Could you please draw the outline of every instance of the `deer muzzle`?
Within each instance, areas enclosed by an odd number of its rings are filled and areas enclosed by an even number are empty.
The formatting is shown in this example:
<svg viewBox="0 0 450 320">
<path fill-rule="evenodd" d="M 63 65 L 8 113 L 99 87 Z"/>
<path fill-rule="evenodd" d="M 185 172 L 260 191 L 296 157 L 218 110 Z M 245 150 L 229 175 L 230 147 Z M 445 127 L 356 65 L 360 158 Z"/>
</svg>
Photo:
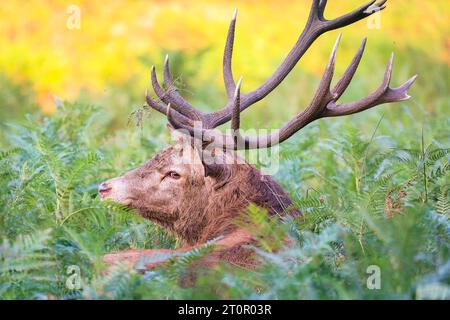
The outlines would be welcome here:
<svg viewBox="0 0 450 320">
<path fill-rule="evenodd" d="M 102 199 L 103 199 L 108 195 L 112 188 L 112 187 L 108 182 L 104 182 L 100 184 L 98 188 L 98 192 L 101 198 Z"/>
</svg>

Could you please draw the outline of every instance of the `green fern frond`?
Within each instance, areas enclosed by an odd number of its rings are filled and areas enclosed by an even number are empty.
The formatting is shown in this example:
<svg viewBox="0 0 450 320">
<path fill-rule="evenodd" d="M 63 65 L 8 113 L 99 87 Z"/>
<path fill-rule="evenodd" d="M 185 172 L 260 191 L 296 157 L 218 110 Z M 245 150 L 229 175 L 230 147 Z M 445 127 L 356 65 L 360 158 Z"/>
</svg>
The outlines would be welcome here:
<svg viewBox="0 0 450 320">
<path fill-rule="evenodd" d="M 21 149 L 19 148 L 14 148 L 4 151 L 0 151 L 0 161 L 9 157 L 18 153 Z"/>
<path fill-rule="evenodd" d="M 442 188 L 438 195 L 437 200 L 435 204 L 435 208 L 438 213 L 443 215 L 447 215 L 447 217 L 450 213 L 450 208 L 449 193 L 448 189 L 446 189 Z"/>
<path fill-rule="evenodd" d="M 427 165 L 431 165 L 443 158 L 448 156 L 450 153 L 450 148 L 445 148 L 447 149 L 436 149 L 431 151 L 427 153 L 426 158 Z"/>
<path fill-rule="evenodd" d="M 0 248 L 0 260 L 2 263 L 0 267 L 0 291 L 4 297 L 20 297 L 20 292 L 26 288 L 31 291 L 35 290 L 36 292 L 44 288 L 48 288 L 49 282 L 56 282 L 55 271 L 53 268 L 56 264 L 53 256 L 49 251 L 47 242 L 51 239 L 51 229 L 37 231 L 31 234 L 18 236 L 15 241 L 11 242 L 4 238 Z"/>
</svg>

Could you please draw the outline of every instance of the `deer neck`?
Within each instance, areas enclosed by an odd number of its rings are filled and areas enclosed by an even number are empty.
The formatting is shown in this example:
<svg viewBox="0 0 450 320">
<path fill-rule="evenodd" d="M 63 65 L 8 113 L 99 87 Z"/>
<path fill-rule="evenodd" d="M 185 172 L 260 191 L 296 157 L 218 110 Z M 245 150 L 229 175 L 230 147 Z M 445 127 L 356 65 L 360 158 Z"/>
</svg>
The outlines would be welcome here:
<svg viewBox="0 0 450 320">
<path fill-rule="evenodd" d="M 251 202 L 268 211 L 268 215 L 272 215 L 300 214 L 297 210 L 291 208 L 292 202 L 287 193 L 269 176 L 263 175 L 258 169 L 246 163 L 226 166 L 214 179 L 208 179 L 205 186 L 207 198 L 201 203 L 194 204 L 186 198 L 187 209 L 179 217 L 186 217 L 178 220 L 174 227 L 176 233 L 191 245 L 201 243 L 221 236 L 225 236 L 238 228 L 234 222 Z"/>
</svg>

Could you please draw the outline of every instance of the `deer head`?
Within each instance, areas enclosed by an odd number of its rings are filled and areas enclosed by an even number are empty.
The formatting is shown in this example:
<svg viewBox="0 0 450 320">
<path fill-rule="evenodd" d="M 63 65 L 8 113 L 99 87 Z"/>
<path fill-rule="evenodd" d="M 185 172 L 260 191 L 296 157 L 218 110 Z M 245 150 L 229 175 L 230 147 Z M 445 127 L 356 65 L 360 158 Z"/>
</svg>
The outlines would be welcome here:
<svg viewBox="0 0 450 320">
<path fill-rule="evenodd" d="M 245 137 L 240 134 L 240 113 L 272 92 L 285 78 L 316 39 L 323 33 L 352 24 L 384 8 L 386 1 L 371 1 L 357 9 L 336 19 L 326 20 L 324 14 L 327 0 L 313 0 L 307 23 L 297 42 L 270 78 L 253 91 L 241 94 L 242 77 L 236 84 L 231 68 L 236 16 L 236 11 L 230 25 L 226 42 L 223 61 L 223 76 L 228 99 L 227 104 L 218 111 L 207 113 L 199 111 L 180 95 L 173 83 L 167 57 L 164 64 L 164 77 L 165 89 L 159 84 L 154 66 L 151 71 L 152 86 L 160 101 L 156 101 L 146 94 L 147 105 L 167 116 L 171 128 L 183 130 L 183 137 L 141 167 L 100 185 L 99 192 L 103 199 L 108 198 L 137 209 L 140 214 L 159 223 L 173 231 L 191 243 L 197 243 L 233 229 L 232 219 L 251 202 L 268 209 L 271 214 L 300 213 L 291 207 L 292 201 L 276 182 L 269 177 L 263 175 L 254 167 L 243 161 L 237 162 L 233 151 L 243 149 L 268 148 L 286 140 L 306 125 L 320 118 L 343 116 L 360 112 L 381 104 L 409 99 L 407 91 L 415 80 L 416 75 L 397 88 L 389 88 L 393 63 L 393 54 L 388 62 L 382 83 L 373 93 L 359 100 L 348 103 L 337 102 L 350 84 L 362 57 L 366 43 L 364 39 L 352 61 L 337 83 L 331 88 L 340 34 L 334 46 L 318 88 L 312 100 L 305 110 L 295 116 L 275 134 L 252 137 Z M 225 135 L 214 129 L 231 120 L 231 134 Z M 206 149 L 213 159 L 232 159 L 231 163 L 217 163 L 206 160 Z"/>
<path fill-rule="evenodd" d="M 102 198 L 109 198 L 125 205 L 138 209 L 143 216 L 156 220 L 165 225 L 169 225 L 178 218 L 179 208 L 189 205 L 188 198 L 192 204 L 204 199 L 198 198 L 206 193 L 205 175 L 204 168 L 199 160 L 190 156 L 199 156 L 191 146 L 181 142 L 167 148 L 156 155 L 149 161 L 137 169 L 128 172 L 122 176 L 103 183 L 99 186 L 99 192 Z"/>
</svg>

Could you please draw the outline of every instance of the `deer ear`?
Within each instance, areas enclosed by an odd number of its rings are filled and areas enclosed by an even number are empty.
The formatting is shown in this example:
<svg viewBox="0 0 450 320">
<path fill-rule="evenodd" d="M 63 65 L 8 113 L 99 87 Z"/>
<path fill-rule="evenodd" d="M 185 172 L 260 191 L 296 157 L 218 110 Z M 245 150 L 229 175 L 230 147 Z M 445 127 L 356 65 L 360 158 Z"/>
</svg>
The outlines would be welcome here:
<svg viewBox="0 0 450 320">
<path fill-rule="evenodd" d="M 232 174 L 232 170 L 231 167 L 223 164 L 204 164 L 205 173 L 205 177 L 211 177 L 215 182 L 213 186 L 214 190 L 217 190 L 221 188 L 226 184 L 228 183 L 230 179 Z"/>
<path fill-rule="evenodd" d="M 227 165 L 227 158 L 225 154 L 213 147 L 205 146 L 207 147 L 203 148 L 202 159 L 203 164 L 205 173 L 205 177 L 209 177 L 213 179 L 214 183 L 213 188 L 217 190 L 224 186 L 224 185 L 228 183 L 232 175 L 232 166 Z"/>
</svg>

